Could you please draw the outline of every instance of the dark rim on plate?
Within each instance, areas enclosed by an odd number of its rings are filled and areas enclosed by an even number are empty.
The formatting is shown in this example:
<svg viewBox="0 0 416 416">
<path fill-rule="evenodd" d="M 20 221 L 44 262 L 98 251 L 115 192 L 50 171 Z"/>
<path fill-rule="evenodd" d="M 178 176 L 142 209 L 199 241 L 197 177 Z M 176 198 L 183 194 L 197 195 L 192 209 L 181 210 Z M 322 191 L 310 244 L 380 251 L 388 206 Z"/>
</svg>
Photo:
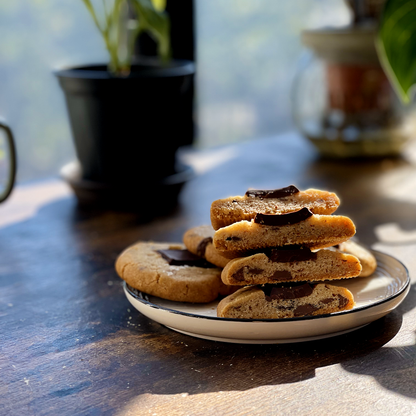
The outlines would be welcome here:
<svg viewBox="0 0 416 416">
<path fill-rule="evenodd" d="M 123 284 L 125 291 L 137 300 L 155 309 L 164 310 L 168 312 L 193 318 L 213 320 L 239 322 L 287 322 L 311 320 L 337 316 L 359 312 L 380 305 L 397 297 L 407 289 L 410 284 L 410 276 L 407 267 L 399 260 L 391 255 L 374 250 L 370 250 L 375 254 L 379 254 L 390 257 L 399 263 L 403 268 L 406 274 L 406 280 L 402 287 L 394 294 L 386 298 L 371 304 L 348 310 L 327 314 L 290 318 L 268 319 L 254 319 L 232 318 L 226 318 L 192 314 L 193 313 L 184 312 L 157 305 L 145 299 L 146 294 L 136 289 L 132 288 L 124 281 Z M 136 290 L 138 294 L 134 293 Z"/>
</svg>

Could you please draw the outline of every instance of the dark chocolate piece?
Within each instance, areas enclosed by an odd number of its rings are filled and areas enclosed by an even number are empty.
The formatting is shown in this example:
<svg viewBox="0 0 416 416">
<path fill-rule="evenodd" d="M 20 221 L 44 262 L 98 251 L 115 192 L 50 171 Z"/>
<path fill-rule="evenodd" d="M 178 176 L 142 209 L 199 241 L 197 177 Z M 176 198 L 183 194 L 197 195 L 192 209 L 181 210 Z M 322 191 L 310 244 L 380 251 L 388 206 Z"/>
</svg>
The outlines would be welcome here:
<svg viewBox="0 0 416 416">
<path fill-rule="evenodd" d="M 257 213 L 254 219 L 254 222 L 262 225 L 277 226 L 283 226 L 298 223 L 305 220 L 313 215 L 313 214 L 309 209 L 305 207 L 298 211 L 285 214 L 276 215 L 272 214 L 265 214 Z"/>
<path fill-rule="evenodd" d="M 234 236 L 230 236 L 232 237 L 228 237 L 227 236 L 226 241 L 240 241 L 241 239 L 240 237 Z"/>
<path fill-rule="evenodd" d="M 302 305 L 299 305 L 294 311 L 294 316 L 297 317 L 303 316 L 307 316 L 311 314 L 315 311 L 319 309 L 319 308 L 311 304 L 306 304 Z"/>
<path fill-rule="evenodd" d="M 270 275 L 270 279 L 276 281 L 280 281 L 284 280 L 285 281 L 289 279 L 290 281 L 292 278 L 292 274 L 288 271 L 275 271 L 271 277 Z"/>
<path fill-rule="evenodd" d="M 274 299 L 295 299 L 304 297 L 308 296 L 312 293 L 315 286 L 308 283 L 290 283 L 277 285 L 270 285 L 258 286 L 265 292 L 266 300 L 270 301 Z"/>
<path fill-rule="evenodd" d="M 316 260 L 317 256 L 317 252 L 313 252 L 308 248 L 293 248 L 287 249 L 283 247 L 278 249 L 273 249 L 265 251 L 265 253 L 269 259 L 273 262 L 281 263 L 292 262 L 304 261 L 311 260 Z"/>
<path fill-rule="evenodd" d="M 264 270 L 259 268 L 250 267 L 248 270 L 249 273 L 256 275 L 260 274 L 264 272 Z"/>
<path fill-rule="evenodd" d="M 250 273 L 256 275 L 263 273 L 264 271 L 263 269 L 245 266 L 241 268 L 231 276 L 238 281 L 243 281 L 244 279 L 244 270 L 246 269 L 248 273 Z"/>
<path fill-rule="evenodd" d="M 339 294 L 338 295 L 339 303 L 339 307 L 341 308 L 345 307 L 348 303 L 348 299 Z"/>
<path fill-rule="evenodd" d="M 290 186 L 278 189 L 272 190 L 248 190 L 245 195 L 249 197 L 255 197 L 263 199 L 272 198 L 281 198 L 292 195 L 301 191 L 293 185 L 290 185 Z"/>
<path fill-rule="evenodd" d="M 333 303 L 335 299 L 334 298 L 334 297 L 330 298 L 326 298 L 321 300 L 320 302 L 326 304 Z"/>
<path fill-rule="evenodd" d="M 236 273 L 235 272 L 232 276 L 235 280 L 239 281 L 243 281 L 244 279 L 244 268 L 239 269 Z"/>
<path fill-rule="evenodd" d="M 206 237 L 199 243 L 196 250 L 198 255 L 201 257 L 204 257 L 207 245 L 213 241 L 212 237 Z"/>
<path fill-rule="evenodd" d="M 165 250 L 158 250 L 157 252 L 161 254 L 162 257 L 167 261 L 169 265 L 186 266 L 200 267 L 207 268 L 216 267 L 204 259 L 192 253 L 187 250 L 177 249 L 167 249 Z"/>
</svg>

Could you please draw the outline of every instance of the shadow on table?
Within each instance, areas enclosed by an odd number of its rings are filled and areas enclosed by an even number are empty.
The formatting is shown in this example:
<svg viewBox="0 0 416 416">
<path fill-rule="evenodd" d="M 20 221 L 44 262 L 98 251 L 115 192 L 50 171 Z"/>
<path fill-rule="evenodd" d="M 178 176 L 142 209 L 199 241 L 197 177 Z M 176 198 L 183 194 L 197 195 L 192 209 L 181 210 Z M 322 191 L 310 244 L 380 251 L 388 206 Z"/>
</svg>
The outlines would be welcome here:
<svg viewBox="0 0 416 416">
<path fill-rule="evenodd" d="M 353 359 L 341 363 L 343 369 L 351 373 L 362 375 L 372 376 L 380 385 L 389 390 L 407 397 L 416 398 L 416 367 L 414 366 L 416 354 L 416 344 L 413 339 L 413 344 L 409 345 L 380 348 L 377 353 L 365 360 Z M 414 285 L 411 287 L 408 295 L 401 305 L 396 309 L 397 314 L 404 315 L 415 307 L 416 301 L 416 289 Z"/>
<path fill-rule="evenodd" d="M 170 355 L 163 351 L 163 381 L 157 379 L 159 371 L 153 373 L 153 377 L 147 386 L 136 386 L 135 394 L 177 394 L 185 392 L 195 394 L 217 391 L 243 391 L 263 386 L 295 383 L 315 377 L 317 369 L 337 364 L 350 373 L 372 376 L 385 388 L 408 397 L 416 398 L 416 390 L 409 379 L 414 379 L 414 358 L 416 354 L 416 345 L 400 347 L 383 347 L 395 337 L 402 325 L 402 315 L 415 307 L 416 299 L 416 290 L 411 288 L 408 297 L 395 311 L 363 328 L 344 335 L 322 340 L 292 344 L 268 345 L 251 345 L 231 344 L 209 341 L 204 341 L 202 347 L 200 340 L 180 335 L 150 321 L 145 327 L 141 326 L 141 330 L 158 333 L 165 341 L 169 338 L 176 347 L 180 341 L 181 347 L 178 353 Z M 157 347 L 148 353 L 152 356 L 149 368 L 159 364 Z"/>
</svg>

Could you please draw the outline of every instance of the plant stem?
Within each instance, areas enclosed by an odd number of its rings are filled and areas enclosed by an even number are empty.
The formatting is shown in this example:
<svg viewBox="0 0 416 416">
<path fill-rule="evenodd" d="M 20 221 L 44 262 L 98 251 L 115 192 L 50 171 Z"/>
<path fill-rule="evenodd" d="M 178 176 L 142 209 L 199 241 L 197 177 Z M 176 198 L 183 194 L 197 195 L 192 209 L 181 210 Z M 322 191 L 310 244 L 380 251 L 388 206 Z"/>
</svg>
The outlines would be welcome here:
<svg viewBox="0 0 416 416">
<path fill-rule="evenodd" d="M 129 74 L 136 40 L 140 33 L 147 30 L 155 39 L 158 45 L 158 51 L 163 63 L 170 59 L 170 29 L 168 16 L 161 10 L 156 10 L 150 0 L 129 0 L 138 17 L 135 26 L 129 33 L 129 28 L 123 25 L 124 21 L 127 20 L 128 0 L 113 0 L 111 7 L 107 0 L 102 0 L 102 5 L 104 12 L 104 17 L 100 22 L 91 0 L 82 0 L 103 38 L 105 45 L 110 57 L 108 68 L 110 72 L 117 76 L 125 76 Z M 160 7 L 164 6 L 164 0 L 160 0 Z M 122 16 L 125 19 L 121 21 Z"/>
</svg>

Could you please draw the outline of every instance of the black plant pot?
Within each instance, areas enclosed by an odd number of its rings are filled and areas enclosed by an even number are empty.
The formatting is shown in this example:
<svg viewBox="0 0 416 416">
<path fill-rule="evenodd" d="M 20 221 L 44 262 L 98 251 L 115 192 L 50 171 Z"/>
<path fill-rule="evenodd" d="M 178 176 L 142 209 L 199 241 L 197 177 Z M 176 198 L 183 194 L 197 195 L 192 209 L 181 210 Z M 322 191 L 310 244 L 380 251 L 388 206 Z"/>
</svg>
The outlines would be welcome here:
<svg viewBox="0 0 416 416">
<path fill-rule="evenodd" d="M 112 76 L 104 65 L 94 65 L 60 70 L 55 73 L 64 92 L 77 156 L 81 165 L 82 179 L 107 184 L 135 184 L 139 181 L 156 182 L 176 173 L 176 151 L 180 146 L 191 143 L 193 138 L 193 89 L 194 63 L 190 61 L 175 61 L 165 67 L 151 61 L 133 66 L 129 77 L 121 78 Z"/>
<path fill-rule="evenodd" d="M 193 92 L 194 62 L 175 60 L 167 66 L 162 66 L 150 60 L 132 67 L 129 77 L 119 78 L 112 76 L 104 65 L 94 65 L 60 70 L 55 73 L 65 94 L 68 114 L 80 168 L 75 175 L 65 177 L 73 188 L 81 202 L 95 203 L 132 208 L 143 206 L 143 193 L 148 196 L 163 195 L 168 196 L 173 205 L 182 186 L 192 175 L 189 168 L 178 164 L 176 160 L 176 151 L 180 146 L 192 144 L 194 134 L 193 111 Z"/>
</svg>

